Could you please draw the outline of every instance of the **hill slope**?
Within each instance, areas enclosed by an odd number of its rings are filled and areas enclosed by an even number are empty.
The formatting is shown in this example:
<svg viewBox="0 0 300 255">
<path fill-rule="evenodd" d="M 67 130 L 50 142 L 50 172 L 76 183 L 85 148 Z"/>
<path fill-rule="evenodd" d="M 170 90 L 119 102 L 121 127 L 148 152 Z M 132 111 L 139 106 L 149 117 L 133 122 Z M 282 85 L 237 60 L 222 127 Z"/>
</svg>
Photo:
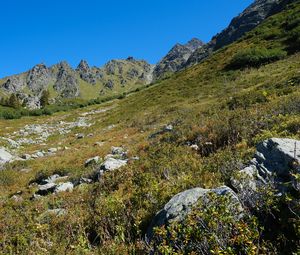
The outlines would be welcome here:
<svg viewBox="0 0 300 255">
<path fill-rule="evenodd" d="M 173 195 L 192 187 L 212 188 L 229 183 L 235 171 L 249 160 L 258 142 L 274 136 L 300 139 L 299 128 L 300 65 L 299 44 L 299 30 L 300 4 L 299 0 L 285 11 L 271 17 L 241 40 L 218 51 L 202 63 L 179 73 L 144 90 L 132 94 L 123 99 L 49 116 L 24 118 L 20 120 L 0 121 L 1 144 L 14 156 L 21 156 L 26 159 L 6 164 L 0 174 L 0 239 L 0 246 L 3 253 L 26 254 L 33 253 L 80 254 L 147 254 L 152 246 L 145 243 L 144 236 L 153 217 Z M 237 244 L 232 249 L 242 249 L 241 254 L 290 254 L 299 250 L 299 219 L 280 209 L 290 207 L 298 213 L 298 201 L 292 195 L 287 198 L 288 206 L 280 207 L 280 203 L 274 204 L 279 199 L 273 196 L 265 202 L 266 207 L 259 207 L 262 219 L 256 210 L 249 212 L 253 221 L 242 224 L 232 240 Z M 64 177 L 57 182 L 75 186 L 72 192 L 57 192 L 57 184 L 51 184 L 53 191 L 40 188 L 53 173 Z M 158 254 L 181 254 L 164 235 L 164 228 L 159 237 L 166 246 L 160 245 Z M 189 229 L 177 229 L 183 239 L 190 234 Z M 252 53 L 259 61 L 255 67 L 251 66 Z M 215 222 L 223 220 L 222 215 L 212 214 Z M 109 171 L 104 170 L 116 164 L 121 164 L 120 168 Z M 232 63 L 242 59 L 240 68 L 232 67 Z M 90 160 L 86 160 L 97 156 L 102 157 Z M 277 55 L 273 52 L 286 53 Z M 271 224 L 265 222 L 271 219 Z M 294 223 L 286 225 L 287 221 Z"/>
</svg>

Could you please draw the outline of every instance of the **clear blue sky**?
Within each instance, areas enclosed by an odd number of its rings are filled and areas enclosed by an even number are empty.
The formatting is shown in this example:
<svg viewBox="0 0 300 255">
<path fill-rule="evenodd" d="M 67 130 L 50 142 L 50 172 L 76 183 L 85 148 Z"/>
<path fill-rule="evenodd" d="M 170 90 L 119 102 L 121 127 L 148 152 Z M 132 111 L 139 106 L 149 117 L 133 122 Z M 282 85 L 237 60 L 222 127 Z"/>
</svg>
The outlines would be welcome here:
<svg viewBox="0 0 300 255">
<path fill-rule="evenodd" d="M 0 77 L 18 73 L 28 70 L 34 65 L 42 62 L 49 66 L 65 59 L 75 68 L 81 59 L 86 59 L 91 65 L 102 66 L 106 61 L 116 58 L 124 58 L 131 56 L 144 59 L 155 64 L 160 58 L 164 56 L 175 43 L 184 43 L 193 37 L 197 37 L 207 42 L 214 35 L 226 27 L 232 18 L 238 14 L 254 0 L 251 0 L 166 0 L 116 0 L 112 1 L 94 0 L 48 0 L 44 1 L 38 0 L 2 0 L 1 4 L 0 25 Z"/>
</svg>

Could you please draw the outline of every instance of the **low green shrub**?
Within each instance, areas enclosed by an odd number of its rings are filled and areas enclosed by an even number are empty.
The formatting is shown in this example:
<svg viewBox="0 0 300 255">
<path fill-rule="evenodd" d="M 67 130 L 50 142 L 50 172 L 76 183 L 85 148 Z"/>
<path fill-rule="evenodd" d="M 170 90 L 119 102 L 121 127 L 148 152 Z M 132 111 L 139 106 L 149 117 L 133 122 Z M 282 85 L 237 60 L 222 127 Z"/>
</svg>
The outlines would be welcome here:
<svg viewBox="0 0 300 255">
<path fill-rule="evenodd" d="M 267 64 L 284 58 L 287 54 L 286 52 L 280 49 L 276 49 L 256 48 L 252 48 L 250 49 L 242 50 L 235 55 L 234 56 L 231 61 L 229 65 L 230 70 L 231 69 L 241 69 L 249 67 L 256 67 L 256 68 L 264 64 Z"/>
</svg>

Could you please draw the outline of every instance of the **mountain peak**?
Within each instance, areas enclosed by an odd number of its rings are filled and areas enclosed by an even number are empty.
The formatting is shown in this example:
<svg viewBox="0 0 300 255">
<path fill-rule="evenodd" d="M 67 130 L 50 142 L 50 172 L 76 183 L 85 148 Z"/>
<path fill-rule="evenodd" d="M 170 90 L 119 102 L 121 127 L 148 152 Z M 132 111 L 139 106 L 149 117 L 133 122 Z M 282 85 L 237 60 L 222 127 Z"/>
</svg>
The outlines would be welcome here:
<svg viewBox="0 0 300 255">
<path fill-rule="evenodd" d="M 194 51 L 203 46 L 205 43 L 197 38 L 193 38 L 185 44 L 185 47 L 189 48 L 192 51 Z"/>
<path fill-rule="evenodd" d="M 90 69 L 90 67 L 87 61 L 85 60 L 81 60 L 76 69 L 76 70 L 81 71 L 86 71 Z"/>
</svg>

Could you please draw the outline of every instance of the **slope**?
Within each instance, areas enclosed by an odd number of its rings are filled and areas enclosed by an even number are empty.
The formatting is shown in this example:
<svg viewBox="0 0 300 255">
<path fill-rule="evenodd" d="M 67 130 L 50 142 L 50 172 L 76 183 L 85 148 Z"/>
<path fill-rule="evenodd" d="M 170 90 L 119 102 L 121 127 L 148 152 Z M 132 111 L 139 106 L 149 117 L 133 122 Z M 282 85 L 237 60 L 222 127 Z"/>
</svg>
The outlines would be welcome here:
<svg viewBox="0 0 300 255">
<path fill-rule="evenodd" d="M 65 254 L 146 254 L 149 247 L 143 240 L 146 229 L 154 215 L 174 194 L 192 187 L 210 188 L 228 182 L 239 164 L 247 161 L 257 142 L 273 136 L 299 138 L 300 112 L 299 64 L 300 56 L 294 43 L 299 27 L 300 1 L 283 12 L 273 16 L 241 40 L 217 52 L 201 64 L 179 73 L 147 89 L 132 94 L 123 99 L 64 113 L 57 113 L 50 117 L 30 117 L 20 120 L 0 121 L 0 135 L 20 142 L 27 131 L 27 138 L 38 142 L 45 132 L 50 133 L 46 140 L 36 143 L 25 143 L 13 149 L 13 143 L 3 139 L 1 144 L 17 155 L 30 154 L 55 148 L 56 152 L 35 159 L 11 162 L 0 174 L 1 214 L 0 246 L 5 253 L 27 254 L 31 252 Z M 119 169 L 106 172 L 99 181 L 74 187 L 73 192 L 66 192 L 30 199 L 38 188 L 35 183 L 53 174 L 67 175 L 66 179 L 74 183 L 81 177 L 89 178 L 97 170 L 97 166 L 85 166 L 85 160 L 97 156 L 104 158 L 110 151 L 111 146 L 122 146 L 128 151 L 128 164 Z M 279 60 L 273 60 L 254 68 L 250 66 L 232 70 L 231 65 L 233 57 L 250 48 L 263 48 L 288 52 L 287 56 Z M 286 254 L 297 251 L 298 236 L 286 236 L 284 231 L 270 239 L 264 238 L 262 246 L 257 246 L 255 252 L 262 254 L 266 248 L 272 254 L 275 248 Z M 195 152 L 189 145 L 198 145 Z M 42 133 L 34 132 L 42 128 Z M 273 244 L 264 246 L 265 242 Z"/>
</svg>

